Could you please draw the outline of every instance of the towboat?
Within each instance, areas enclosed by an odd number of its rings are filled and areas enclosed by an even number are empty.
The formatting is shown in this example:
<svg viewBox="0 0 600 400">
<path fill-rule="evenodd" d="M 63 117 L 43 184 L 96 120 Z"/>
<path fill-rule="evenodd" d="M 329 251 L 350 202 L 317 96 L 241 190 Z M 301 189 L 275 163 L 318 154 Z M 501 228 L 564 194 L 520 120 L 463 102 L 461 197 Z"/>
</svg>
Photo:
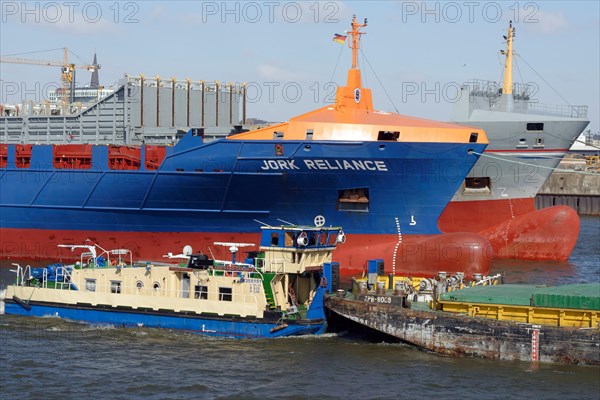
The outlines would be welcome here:
<svg viewBox="0 0 600 400">
<path fill-rule="evenodd" d="M 231 254 L 231 260 L 219 260 L 202 253 L 194 253 L 189 246 L 179 255 L 168 254 L 170 263 L 133 262 L 131 252 L 126 249 L 107 250 L 94 243 L 59 246 L 79 256 L 79 260 L 73 264 L 56 263 L 39 269 L 15 264 L 16 282 L 6 288 L 5 313 L 26 316 L 53 316 L 88 322 L 119 326 L 179 329 L 209 336 L 239 338 L 271 338 L 294 335 L 319 334 L 325 330 L 326 322 L 323 307 L 323 297 L 326 292 L 335 289 L 339 278 L 339 264 L 332 261 L 332 254 L 338 243 L 345 242 L 345 235 L 340 227 L 283 225 L 279 226 L 263 225 L 261 231 L 259 247 L 252 243 L 218 242 L 214 245 L 226 247 Z M 235 259 L 241 248 L 249 250 L 243 262 Z M 176 258 L 185 259 L 184 263 L 173 263 Z"/>
</svg>

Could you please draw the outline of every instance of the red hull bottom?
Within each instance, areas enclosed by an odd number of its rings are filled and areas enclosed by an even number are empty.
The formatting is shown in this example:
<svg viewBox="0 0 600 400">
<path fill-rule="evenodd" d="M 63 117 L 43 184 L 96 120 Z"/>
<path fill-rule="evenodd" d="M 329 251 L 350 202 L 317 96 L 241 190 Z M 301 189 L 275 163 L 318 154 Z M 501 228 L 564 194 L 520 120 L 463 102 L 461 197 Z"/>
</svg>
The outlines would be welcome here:
<svg viewBox="0 0 600 400">
<path fill-rule="evenodd" d="M 493 257 L 499 259 L 540 260 L 567 260 L 574 248 L 578 237 L 580 226 L 579 216 L 574 210 L 566 206 L 556 206 L 536 211 L 533 197 L 528 199 L 455 202 L 451 202 L 444 211 L 438 222 L 439 229 L 446 233 L 455 232 L 477 232 L 489 241 L 493 249 Z"/>
<path fill-rule="evenodd" d="M 441 235 L 404 235 L 400 241 L 398 235 L 376 235 L 348 234 L 346 243 L 339 245 L 334 254 L 334 260 L 340 263 L 342 277 L 356 276 L 366 270 L 367 259 L 384 259 L 385 273 L 406 274 L 422 276 L 433 276 L 442 271 L 449 273 L 462 272 L 469 276 L 475 273 L 489 274 L 492 250 L 488 241 L 480 235 L 472 233 L 454 233 Z M 169 252 L 179 254 L 185 245 L 190 244 L 196 252 L 211 254 L 220 259 L 227 259 L 231 257 L 227 250 L 212 244 L 217 241 L 226 242 L 242 242 L 258 244 L 259 234 L 216 233 L 126 232 L 83 231 L 61 231 L 18 229 L 0 229 L 0 258 L 13 260 L 22 259 L 55 260 L 61 257 L 65 258 L 70 255 L 56 248 L 58 244 L 80 244 L 89 238 L 106 249 L 125 248 L 133 251 L 135 259 L 158 261 L 164 261 L 163 255 Z"/>
</svg>

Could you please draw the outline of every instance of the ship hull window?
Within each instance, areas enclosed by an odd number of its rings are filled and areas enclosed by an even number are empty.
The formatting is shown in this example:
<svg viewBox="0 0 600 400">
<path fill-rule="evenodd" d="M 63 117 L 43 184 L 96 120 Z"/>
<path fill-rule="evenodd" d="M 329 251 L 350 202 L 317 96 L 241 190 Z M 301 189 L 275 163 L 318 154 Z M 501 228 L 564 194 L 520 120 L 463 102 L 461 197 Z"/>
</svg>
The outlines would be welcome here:
<svg viewBox="0 0 600 400">
<path fill-rule="evenodd" d="M 527 131 L 543 131 L 544 129 L 544 123 L 527 123 L 526 127 Z"/>
<path fill-rule="evenodd" d="M 469 178 L 465 178 L 465 182 L 463 194 L 491 194 L 491 177 L 471 177 Z"/>
<path fill-rule="evenodd" d="M 349 189 L 339 190 L 338 195 L 338 202 L 337 207 L 339 211 L 364 212 L 369 212 L 369 188 L 353 188 Z"/>
</svg>

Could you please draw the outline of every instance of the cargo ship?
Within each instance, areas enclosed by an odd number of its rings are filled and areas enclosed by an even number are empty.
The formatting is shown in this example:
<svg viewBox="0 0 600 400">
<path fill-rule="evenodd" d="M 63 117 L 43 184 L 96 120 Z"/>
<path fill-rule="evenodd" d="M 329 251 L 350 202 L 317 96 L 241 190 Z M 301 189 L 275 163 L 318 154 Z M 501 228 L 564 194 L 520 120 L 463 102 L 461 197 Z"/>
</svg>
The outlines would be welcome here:
<svg viewBox="0 0 600 400">
<path fill-rule="evenodd" d="M 512 77 L 514 28 L 511 22 L 505 39 L 508 47 L 500 53 L 506 56 L 502 86 L 495 82 L 476 80 L 462 86 L 460 99 L 455 105 L 453 120 L 459 123 L 476 126 L 484 129 L 490 139 L 490 144 L 442 214 L 438 225 L 443 232 L 477 232 L 489 240 L 492 246 L 495 258 L 508 258 L 526 260 L 566 260 L 570 255 L 577 241 L 579 230 L 579 217 L 572 208 L 565 206 L 555 206 L 539 210 L 535 209 L 535 196 L 577 138 L 589 123 L 586 106 L 562 106 L 541 104 L 531 97 L 528 86 L 514 84 Z"/>
<path fill-rule="evenodd" d="M 26 144 L 5 144 L 0 147 L 0 212 L 2 251 L 5 258 L 30 257 L 53 259 L 57 243 L 77 243 L 89 238 L 106 247 L 125 247 L 133 250 L 136 258 L 155 259 L 176 248 L 189 244 L 204 252 L 212 242 L 249 241 L 259 222 L 274 224 L 281 220 L 297 225 L 311 224 L 315 221 L 344 227 L 348 242 L 335 256 L 346 274 L 362 271 L 370 254 L 382 255 L 388 270 L 436 274 L 439 270 L 486 274 L 490 266 L 489 243 L 476 233 L 440 234 L 436 220 L 488 144 L 485 132 L 480 129 L 373 110 L 371 90 L 362 87 L 358 58 L 361 29 L 365 27 L 353 18 L 351 28 L 352 65 L 348 72 L 347 86 L 338 87 L 335 103 L 293 118 L 289 122 L 212 141 L 204 140 L 205 131 L 192 128 L 174 147 L 73 144 L 36 145 Z"/>
</svg>

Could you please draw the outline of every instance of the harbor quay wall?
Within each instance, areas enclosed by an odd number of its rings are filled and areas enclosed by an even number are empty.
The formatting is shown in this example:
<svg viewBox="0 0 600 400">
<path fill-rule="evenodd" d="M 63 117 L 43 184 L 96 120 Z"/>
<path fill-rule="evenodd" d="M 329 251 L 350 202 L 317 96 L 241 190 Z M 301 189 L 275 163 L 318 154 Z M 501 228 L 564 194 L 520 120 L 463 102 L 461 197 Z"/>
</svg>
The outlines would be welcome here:
<svg viewBox="0 0 600 400">
<path fill-rule="evenodd" d="M 535 200 L 537 209 L 540 209 L 557 205 L 565 205 L 574 209 L 581 215 L 593 215 L 600 216 L 600 174 L 593 174 L 589 173 L 583 174 L 579 172 L 560 172 L 556 171 L 549 178 L 539 192 Z"/>
</svg>

